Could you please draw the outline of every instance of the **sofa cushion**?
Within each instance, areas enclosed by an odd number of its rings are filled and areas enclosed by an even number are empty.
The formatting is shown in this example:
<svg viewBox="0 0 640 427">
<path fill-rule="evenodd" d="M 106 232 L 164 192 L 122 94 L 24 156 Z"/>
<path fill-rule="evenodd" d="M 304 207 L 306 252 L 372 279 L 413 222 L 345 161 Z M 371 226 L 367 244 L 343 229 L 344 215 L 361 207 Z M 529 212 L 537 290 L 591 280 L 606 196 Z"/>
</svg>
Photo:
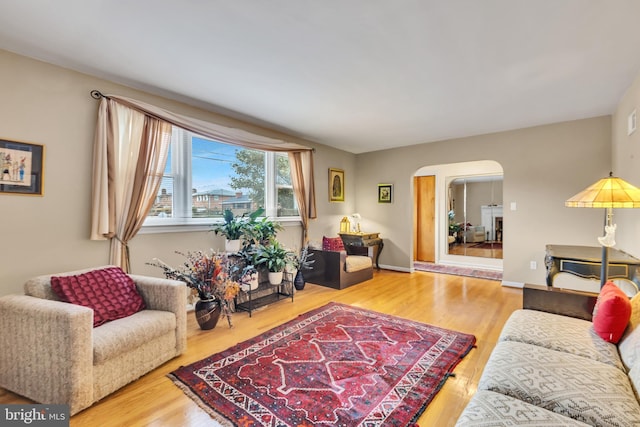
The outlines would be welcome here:
<svg viewBox="0 0 640 427">
<path fill-rule="evenodd" d="M 640 364 L 640 293 L 638 293 L 631 299 L 630 303 L 632 308 L 630 320 L 626 330 L 618 345 L 618 347 L 622 361 L 627 369 L 630 369 L 635 366 Z"/>
<path fill-rule="evenodd" d="M 337 252 L 345 250 L 343 242 L 340 237 L 334 237 L 334 238 L 323 236 L 322 250 L 327 251 L 335 251 Z"/>
<path fill-rule="evenodd" d="M 368 268 L 372 268 L 372 259 L 367 256 L 350 255 L 346 257 L 345 264 L 345 271 L 349 272 L 353 272 L 362 270 Z"/>
<path fill-rule="evenodd" d="M 145 304 L 132 279 L 119 267 L 108 267 L 94 270 L 78 275 L 51 276 L 51 286 L 53 290 L 63 301 L 91 308 L 95 311 L 93 320 L 94 328 L 107 322 L 125 317 L 144 309 Z"/>
<path fill-rule="evenodd" d="M 574 426 L 587 426 L 589 425 L 567 417 L 563 416 L 550 411 L 503 394 L 479 389 L 475 394 L 457 421 L 455 427 L 502 427 L 525 426 L 534 427 L 551 426 L 555 427 Z"/>
<path fill-rule="evenodd" d="M 572 354 L 518 342 L 502 341 L 497 344 L 486 366 L 478 386 L 478 390 L 487 390 L 505 394 L 551 411 L 591 425 L 606 426 L 633 426 L 640 425 L 640 405 L 635 396 L 627 375 L 622 371 L 609 365 Z"/>
<path fill-rule="evenodd" d="M 593 329 L 591 322 L 584 320 L 540 311 L 526 310 L 515 310 L 505 324 L 499 339 L 501 341 L 516 341 L 544 347 L 553 350 L 565 352 L 609 364 L 623 370 L 624 368 L 615 345 L 605 341 L 598 336 Z"/>
<path fill-rule="evenodd" d="M 602 288 L 599 294 L 593 313 L 593 326 L 595 331 L 600 337 L 606 341 L 614 343 L 618 343 L 626 328 L 631 315 L 631 306 L 628 296 L 617 286 L 612 282 L 607 282 Z"/>
<path fill-rule="evenodd" d="M 140 346 L 158 337 L 169 333 L 175 335 L 176 323 L 176 317 L 174 313 L 166 311 L 150 310 L 143 310 L 132 315 L 109 322 L 93 329 L 93 351 L 94 365 L 100 364 L 110 359 Z"/>
</svg>

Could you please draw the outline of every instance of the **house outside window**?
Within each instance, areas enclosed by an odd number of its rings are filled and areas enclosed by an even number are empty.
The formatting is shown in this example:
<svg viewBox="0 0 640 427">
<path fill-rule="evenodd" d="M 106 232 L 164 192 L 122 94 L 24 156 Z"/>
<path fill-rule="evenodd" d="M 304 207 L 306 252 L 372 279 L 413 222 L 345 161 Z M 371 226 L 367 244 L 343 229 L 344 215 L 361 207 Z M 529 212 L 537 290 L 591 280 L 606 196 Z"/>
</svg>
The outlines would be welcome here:
<svg viewBox="0 0 640 427">
<path fill-rule="evenodd" d="M 224 210 L 229 209 L 236 215 L 252 212 L 261 207 L 265 208 L 266 216 L 280 218 L 299 218 L 292 185 L 287 154 L 245 149 L 241 147 L 225 144 L 200 137 L 188 131 L 174 127 L 172 133 L 172 142 L 160 189 L 150 212 L 145 222 L 145 226 L 189 224 L 211 224 L 222 220 Z"/>
</svg>

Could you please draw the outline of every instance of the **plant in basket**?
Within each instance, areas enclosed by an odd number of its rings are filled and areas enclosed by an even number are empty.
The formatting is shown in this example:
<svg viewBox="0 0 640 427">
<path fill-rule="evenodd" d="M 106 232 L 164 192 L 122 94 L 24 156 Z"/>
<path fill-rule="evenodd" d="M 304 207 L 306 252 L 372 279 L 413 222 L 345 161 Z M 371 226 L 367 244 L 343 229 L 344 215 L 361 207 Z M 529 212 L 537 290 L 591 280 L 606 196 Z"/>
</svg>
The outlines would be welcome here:
<svg viewBox="0 0 640 427">
<path fill-rule="evenodd" d="M 201 302 L 205 303 L 217 304 L 220 309 L 217 316 L 221 313 L 227 317 L 229 327 L 232 327 L 231 314 L 231 302 L 240 290 L 240 286 L 231 273 L 233 264 L 226 253 L 195 251 L 182 252 L 176 251 L 176 253 L 185 256 L 185 262 L 180 267 L 175 268 L 156 258 L 149 265 L 161 268 L 166 278 L 184 281 L 188 287 L 196 291 Z M 204 329 L 212 329 L 218 321 L 211 319 L 215 307 L 205 311 L 208 315 L 206 319 L 202 319 L 196 306 L 196 315 L 199 321 L 208 321 L 206 327 L 200 326 Z"/>
</svg>

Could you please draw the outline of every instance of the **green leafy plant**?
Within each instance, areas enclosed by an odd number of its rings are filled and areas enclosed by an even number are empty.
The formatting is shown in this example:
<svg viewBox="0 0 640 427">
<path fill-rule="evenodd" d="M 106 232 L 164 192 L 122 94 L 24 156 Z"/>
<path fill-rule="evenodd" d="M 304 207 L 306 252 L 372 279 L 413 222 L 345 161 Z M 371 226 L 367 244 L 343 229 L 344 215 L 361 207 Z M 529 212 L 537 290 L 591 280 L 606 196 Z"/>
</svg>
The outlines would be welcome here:
<svg viewBox="0 0 640 427">
<path fill-rule="evenodd" d="M 295 268 L 299 270 L 312 269 L 312 266 L 315 260 L 311 259 L 313 257 L 313 253 L 309 251 L 308 245 L 305 245 L 301 250 L 299 256 L 292 252 L 290 256 L 291 260 L 290 264 Z"/>
<path fill-rule="evenodd" d="M 262 244 L 264 245 L 268 245 L 271 239 L 275 238 L 277 232 L 283 229 L 281 225 L 265 217 L 259 220 L 257 219 L 264 214 L 264 208 L 260 208 L 248 215 L 245 232 L 245 246 Z"/>
<path fill-rule="evenodd" d="M 220 234 L 220 235 L 224 236 L 229 240 L 236 240 L 241 239 L 244 235 L 247 228 L 247 222 L 243 216 L 239 217 L 234 217 L 233 212 L 228 209 L 224 211 L 224 223 L 215 225 L 213 229 L 216 235 Z"/>
<path fill-rule="evenodd" d="M 291 252 L 284 247 L 275 239 L 271 239 L 268 245 L 259 244 L 257 251 L 256 259 L 257 265 L 263 265 L 271 272 L 282 272 L 290 262 Z"/>
</svg>

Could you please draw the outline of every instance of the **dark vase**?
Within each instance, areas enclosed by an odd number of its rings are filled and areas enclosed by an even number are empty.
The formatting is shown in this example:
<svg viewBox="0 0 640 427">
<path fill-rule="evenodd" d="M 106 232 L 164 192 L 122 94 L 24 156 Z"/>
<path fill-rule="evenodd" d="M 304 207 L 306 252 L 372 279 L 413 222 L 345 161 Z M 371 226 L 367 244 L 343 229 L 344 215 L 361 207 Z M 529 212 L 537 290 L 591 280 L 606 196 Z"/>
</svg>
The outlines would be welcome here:
<svg viewBox="0 0 640 427">
<path fill-rule="evenodd" d="M 302 270 L 298 270 L 294 279 L 294 285 L 296 290 L 303 290 L 305 286 L 305 281 L 303 275 Z"/>
<path fill-rule="evenodd" d="M 213 329 L 216 325 L 219 319 L 221 312 L 220 304 L 214 299 L 209 299 L 207 300 L 198 300 L 195 305 L 195 311 L 196 319 L 201 329 L 206 330 Z"/>
</svg>

